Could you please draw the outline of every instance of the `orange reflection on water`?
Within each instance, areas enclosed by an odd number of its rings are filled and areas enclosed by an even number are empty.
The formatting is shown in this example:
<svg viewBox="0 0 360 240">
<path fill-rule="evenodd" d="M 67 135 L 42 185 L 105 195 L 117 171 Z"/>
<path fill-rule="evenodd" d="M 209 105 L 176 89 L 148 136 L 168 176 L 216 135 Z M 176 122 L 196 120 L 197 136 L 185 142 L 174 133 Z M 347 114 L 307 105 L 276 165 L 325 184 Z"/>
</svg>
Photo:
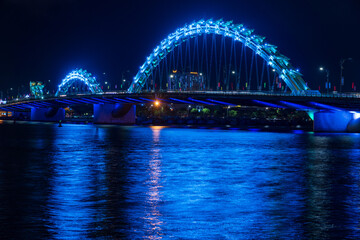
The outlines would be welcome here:
<svg viewBox="0 0 360 240">
<path fill-rule="evenodd" d="M 164 129 L 165 128 L 169 128 L 166 126 L 150 126 L 151 130 L 152 128 L 153 134 L 153 140 L 155 140 L 155 137 L 158 138 L 160 134 L 160 130 Z"/>
<path fill-rule="evenodd" d="M 158 209 L 161 198 L 160 189 L 162 188 L 161 181 L 161 160 L 162 158 L 159 146 L 160 142 L 160 134 L 161 130 L 166 127 L 160 126 L 152 126 L 153 140 L 153 146 L 150 153 L 149 166 L 147 170 L 149 177 L 146 183 L 148 187 L 147 197 L 146 216 L 145 218 L 147 226 L 147 236 L 144 237 L 147 239 L 162 239 L 162 230 L 161 226 L 163 223 L 160 219 L 161 215 L 162 216 Z"/>
</svg>

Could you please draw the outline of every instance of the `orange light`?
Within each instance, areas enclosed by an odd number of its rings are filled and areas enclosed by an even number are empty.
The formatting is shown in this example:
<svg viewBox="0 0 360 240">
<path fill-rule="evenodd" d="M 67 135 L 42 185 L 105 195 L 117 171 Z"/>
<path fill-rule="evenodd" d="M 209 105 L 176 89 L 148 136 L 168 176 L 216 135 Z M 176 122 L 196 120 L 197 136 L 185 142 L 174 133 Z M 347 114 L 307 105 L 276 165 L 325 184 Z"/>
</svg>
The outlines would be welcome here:
<svg viewBox="0 0 360 240">
<path fill-rule="evenodd" d="M 160 104 L 161 103 L 157 100 L 154 102 L 155 106 L 159 106 Z"/>
</svg>

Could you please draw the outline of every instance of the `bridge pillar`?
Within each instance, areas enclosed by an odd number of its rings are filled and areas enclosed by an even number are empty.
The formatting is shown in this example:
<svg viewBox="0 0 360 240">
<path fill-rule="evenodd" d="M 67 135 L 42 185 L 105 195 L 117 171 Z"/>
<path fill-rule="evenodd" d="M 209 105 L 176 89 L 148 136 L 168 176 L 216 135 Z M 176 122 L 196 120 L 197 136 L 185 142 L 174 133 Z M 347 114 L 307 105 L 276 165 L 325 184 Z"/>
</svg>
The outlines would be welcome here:
<svg viewBox="0 0 360 240">
<path fill-rule="evenodd" d="M 56 122 L 57 122 L 60 120 L 64 121 L 63 120 L 65 119 L 65 109 L 61 108 L 56 108 L 51 107 L 47 108 L 32 108 L 31 111 L 31 120 L 34 121 Z"/>
<path fill-rule="evenodd" d="M 360 114 L 355 112 L 343 111 L 337 111 L 325 110 L 323 111 L 319 111 L 314 113 L 314 132 L 360 132 Z"/>
<path fill-rule="evenodd" d="M 136 114 L 136 106 L 132 104 L 120 104 L 116 103 L 118 104 L 94 104 L 94 123 L 97 124 L 125 124 L 123 125 L 135 124 Z"/>
</svg>

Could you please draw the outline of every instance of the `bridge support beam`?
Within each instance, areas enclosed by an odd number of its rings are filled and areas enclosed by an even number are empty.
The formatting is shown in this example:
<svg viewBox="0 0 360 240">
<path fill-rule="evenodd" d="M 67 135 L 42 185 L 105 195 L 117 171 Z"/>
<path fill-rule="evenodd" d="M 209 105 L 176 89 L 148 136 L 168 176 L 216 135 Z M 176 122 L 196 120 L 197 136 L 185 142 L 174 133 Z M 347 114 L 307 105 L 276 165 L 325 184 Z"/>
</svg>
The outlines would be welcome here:
<svg viewBox="0 0 360 240">
<path fill-rule="evenodd" d="M 61 108 L 56 108 L 50 107 L 48 108 L 32 108 L 31 111 L 31 115 L 30 119 L 33 121 L 56 122 L 57 122 L 61 120 L 63 121 L 65 118 L 65 109 Z"/>
<path fill-rule="evenodd" d="M 132 104 L 120 104 L 116 103 L 118 104 L 94 104 L 94 123 L 97 124 L 117 124 L 130 125 L 135 124 L 136 116 L 136 106 Z"/>
<path fill-rule="evenodd" d="M 319 111 L 314 113 L 314 132 L 353 132 L 360 133 L 360 113 L 355 112 L 343 111 L 339 111 L 325 110 L 323 111 Z"/>
</svg>

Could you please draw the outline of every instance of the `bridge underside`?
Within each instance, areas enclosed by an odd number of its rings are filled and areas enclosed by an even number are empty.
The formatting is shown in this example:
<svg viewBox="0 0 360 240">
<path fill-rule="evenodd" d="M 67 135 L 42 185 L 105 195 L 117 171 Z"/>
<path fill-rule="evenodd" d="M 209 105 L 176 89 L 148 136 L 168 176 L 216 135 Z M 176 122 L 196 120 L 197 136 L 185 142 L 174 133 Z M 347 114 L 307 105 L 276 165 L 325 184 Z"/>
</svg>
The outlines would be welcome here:
<svg viewBox="0 0 360 240">
<path fill-rule="evenodd" d="M 130 104 L 119 104 L 121 103 L 111 104 L 107 103 L 105 104 L 94 104 L 94 123 L 99 124 L 122 124 L 126 125 L 135 124 L 136 112 L 136 105 Z"/>
<path fill-rule="evenodd" d="M 57 107 L 50 107 L 46 108 L 32 108 L 31 111 L 31 120 L 34 121 L 52 122 L 56 122 L 63 121 L 65 118 L 65 111 L 63 108 Z"/>
<path fill-rule="evenodd" d="M 137 94 L 121 93 L 115 94 L 68 96 L 64 97 L 21 101 L 0 105 L 0 109 L 11 111 L 28 111 L 33 108 L 60 107 L 64 107 L 79 104 L 141 104 L 152 103 L 157 99 L 164 103 L 183 104 L 221 105 L 230 106 L 239 105 L 244 106 L 267 107 L 286 108 L 303 109 L 301 110 L 313 109 L 324 110 L 322 109 L 339 110 L 360 111 L 360 97 L 336 97 L 336 95 L 327 97 L 319 96 L 308 96 L 284 94 L 277 94 L 242 92 L 168 92 L 166 93 L 145 93 Z"/>
<path fill-rule="evenodd" d="M 283 94 L 273 94 L 257 92 L 168 92 L 164 93 L 147 93 L 135 94 L 123 93 L 111 94 L 70 96 L 58 98 L 51 98 L 43 100 L 32 100 L 19 102 L 3 105 L 0 108 L 6 111 L 20 112 L 40 108 L 61 108 L 74 105 L 83 104 L 94 104 L 95 122 L 132 124 L 135 119 L 122 122 L 113 115 L 115 112 L 119 113 L 119 106 L 142 104 L 152 103 L 157 100 L 164 104 L 212 105 L 265 107 L 276 108 L 289 108 L 306 111 L 313 114 L 314 126 L 314 131 L 326 131 L 330 132 L 337 131 L 345 131 L 360 132 L 355 123 L 360 109 L 360 98 L 356 97 L 326 96 L 307 96 Z M 341 123 L 343 127 L 334 129 L 334 122 L 340 125 Z M 322 113 L 314 114 L 320 111 L 325 111 L 326 113 Z M 346 119 L 350 119 L 345 125 Z M 342 117 L 343 122 L 339 121 Z"/>
</svg>

